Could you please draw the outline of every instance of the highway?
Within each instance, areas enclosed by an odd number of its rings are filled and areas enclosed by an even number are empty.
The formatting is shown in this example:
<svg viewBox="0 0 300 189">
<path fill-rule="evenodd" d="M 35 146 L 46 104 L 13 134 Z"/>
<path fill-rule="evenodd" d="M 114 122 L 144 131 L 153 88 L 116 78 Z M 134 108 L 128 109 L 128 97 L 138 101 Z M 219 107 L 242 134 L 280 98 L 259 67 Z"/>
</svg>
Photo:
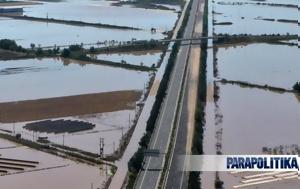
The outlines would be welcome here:
<svg viewBox="0 0 300 189">
<path fill-rule="evenodd" d="M 171 168 L 167 173 L 166 188 L 178 188 L 184 186 L 187 180 L 184 173 L 176 167 L 177 154 L 185 154 L 186 150 L 188 136 L 187 127 L 187 121 L 188 113 L 187 106 L 188 98 L 185 91 L 188 91 L 189 85 L 186 84 L 189 65 L 192 61 L 189 61 L 190 54 L 192 46 L 189 42 L 182 42 L 177 57 L 169 83 L 167 93 L 161 108 L 159 117 L 157 121 L 156 126 L 149 145 L 149 149 L 157 149 L 161 152 L 158 157 L 145 157 L 144 162 L 143 169 L 139 174 L 134 188 L 145 189 L 153 189 L 158 187 L 162 171 L 165 161 L 165 155 L 168 149 L 170 140 L 171 132 L 175 123 L 178 123 L 178 130 L 183 133 L 178 134 L 176 138 L 174 152 L 175 156 L 171 155 Z M 194 35 L 195 25 L 200 22 L 202 23 L 202 17 L 202 13 L 199 8 L 204 2 L 204 0 L 193 0 L 188 22 L 186 26 L 183 38 L 189 39 L 195 37 L 199 37 Z M 177 117 L 175 116 L 179 108 L 179 113 Z M 172 179 L 173 176 L 177 176 L 181 176 Z M 180 98 L 183 92 L 183 99 Z M 178 103 L 182 101 L 184 103 Z"/>
</svg>

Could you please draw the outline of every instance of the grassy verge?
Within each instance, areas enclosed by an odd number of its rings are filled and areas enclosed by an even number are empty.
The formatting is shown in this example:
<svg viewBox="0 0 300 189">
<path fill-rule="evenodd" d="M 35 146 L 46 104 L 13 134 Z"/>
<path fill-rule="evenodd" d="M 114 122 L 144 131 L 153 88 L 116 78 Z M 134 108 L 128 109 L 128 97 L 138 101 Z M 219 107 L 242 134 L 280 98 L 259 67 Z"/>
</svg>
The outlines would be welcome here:
<svg viewBox="0 0 300 189">
<path fill-rule="evenodd" d="M 203 129 L 205 125 L 205 115 L 206 97 L 207 85 L 206 76 L 207 54 L 207 40 L 204 40 L 201 44 L 200 66 L 199 75 L 198 94 L 197 105 L 195 115 L 195 126 L 193 138 L 192 143 L 192 154 L 194 155 L 198 155 L 203 154 Z M 200 172 L 190 172 L 188 182 L 188 188 L 192 189 L 193 188 L 201 188 Z M 208 0 L 206 0 L 205 3 L 203 18 L 203 36 L 208 36 Z"/>
</svg>

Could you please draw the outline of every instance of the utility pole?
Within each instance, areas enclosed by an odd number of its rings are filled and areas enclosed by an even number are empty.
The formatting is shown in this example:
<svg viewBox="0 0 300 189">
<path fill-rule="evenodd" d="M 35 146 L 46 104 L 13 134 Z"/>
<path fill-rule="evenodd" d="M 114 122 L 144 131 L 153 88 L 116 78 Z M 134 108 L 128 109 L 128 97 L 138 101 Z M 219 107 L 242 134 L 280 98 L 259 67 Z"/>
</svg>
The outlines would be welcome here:
<svg viewBox="0 0 300 189">
<path fill-rule="evenodd" d="M 103 158 L 104 156 L 104 138 L 100 138 L 99 149 L 100 151 L 99 152 L 100 158 Z"/>
<path fill-rule="evenodd" d="M 65 134 L 63 134 L 63 146 L 65 146 L 64 143 Z"/>
<path fill-rule="evenodd" d="M 115 151 L 115 142 L 113 142 L 113 154 Z"/>
</svg>

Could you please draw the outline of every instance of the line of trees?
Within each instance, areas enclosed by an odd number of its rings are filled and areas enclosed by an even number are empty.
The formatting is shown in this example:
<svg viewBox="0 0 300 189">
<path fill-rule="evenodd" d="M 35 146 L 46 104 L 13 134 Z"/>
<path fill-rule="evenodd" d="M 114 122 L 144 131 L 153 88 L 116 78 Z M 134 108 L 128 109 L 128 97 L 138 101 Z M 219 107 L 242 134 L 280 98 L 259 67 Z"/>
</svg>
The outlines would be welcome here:
<svg viewBox="0 0 300 189">
<path fill-rule="evenodd" d="M 27 50 L 21 46 L 17 45 L 17 44 L 14 40 L 6 39 L 1 39 L 0 42 L 0 48 L 2 49 L 14 51 L 19 52 L 25 52 L 23 53 L 27 52 Z"/>
</svg>

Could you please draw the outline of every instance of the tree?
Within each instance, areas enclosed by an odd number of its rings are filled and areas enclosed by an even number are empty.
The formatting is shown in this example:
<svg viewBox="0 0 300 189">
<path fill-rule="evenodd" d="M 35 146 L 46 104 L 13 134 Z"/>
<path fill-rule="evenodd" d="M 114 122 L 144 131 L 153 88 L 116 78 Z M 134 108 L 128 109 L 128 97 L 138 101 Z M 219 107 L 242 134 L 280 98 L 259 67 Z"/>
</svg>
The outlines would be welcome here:
<svg viewBox="0 0 300 189">
<path fill-rule="evenodd" d="M 31 43 L 30 46 L 32 50 L 35 48 L 35 44 L 33 43 Z"/>
<path fill-rule="evenodd" d="M 44 53 L 43 49 L 39 47 L 36 52 L 36 55 L 39 56 L 43 55 Z"/>
<path fill-rule="evenodd" d="M 92 47 L 94 46 L 90 47 L 90 51 L 89 49 L 90 53 L 95 53 L 96 51 L 94 47 Z"/>
<path fill-rule="evenodd" d="M 300 82 L 296 82 L 296 83 L 293 87 L 294 90 L 300 93 Z"/>
<path fill-rule="evenodd" d="M 69 58 L 71 53 L 69 49 L 64 48 L 61 54 L 61 56 L 67 58 L 68 56 Z"/>
</svg>

